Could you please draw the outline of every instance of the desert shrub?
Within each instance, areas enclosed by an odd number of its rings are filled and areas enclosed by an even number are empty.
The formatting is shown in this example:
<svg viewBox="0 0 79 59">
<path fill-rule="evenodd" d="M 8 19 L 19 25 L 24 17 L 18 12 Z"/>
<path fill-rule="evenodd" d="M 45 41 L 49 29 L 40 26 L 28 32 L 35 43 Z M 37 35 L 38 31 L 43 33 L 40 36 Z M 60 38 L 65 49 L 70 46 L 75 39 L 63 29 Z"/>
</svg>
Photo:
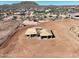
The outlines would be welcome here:
<svg viewBox="0 0 79 59">
<path fill-rule="evenodd" d="M 14 15 L 12 20 L 16 20 L 18 18 L 15 16 Z"/>
</svg>

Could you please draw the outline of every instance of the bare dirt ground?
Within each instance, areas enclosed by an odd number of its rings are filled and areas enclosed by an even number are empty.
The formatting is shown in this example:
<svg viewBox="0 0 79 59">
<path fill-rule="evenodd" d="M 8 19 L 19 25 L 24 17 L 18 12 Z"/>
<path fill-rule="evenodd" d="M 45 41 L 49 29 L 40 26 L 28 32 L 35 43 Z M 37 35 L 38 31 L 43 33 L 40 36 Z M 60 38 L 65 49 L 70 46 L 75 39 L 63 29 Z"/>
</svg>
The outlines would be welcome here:
<svg viewBox="0 0 79 59">
<path fill-rule="evenodd" d="M 67 19 L 69 20 L 65 19 L 67 20 L 55 21 L 51 21 L 44 23 L 40 23 L 42 24 L 37 26 L 39 26 L 50 29 L 52 29 L 53 32 L 55 36 L 56 37 L 51 39 L 53 40 L 44 40 L 32 39 L 28 39 L 24 34 L 27 28 L 31 26 L 26 26 L 22 28 L 19 29 L 13 36 L 8 39 L 8 41 L 3 44 L 0 49 L 0 57 L 79 57 L 79 38 L 74 34 L 70 31 L 70 27 L 74 26 L 78 26 L 79 24 L 79 20 L 75 20 Z"/>
</svg>

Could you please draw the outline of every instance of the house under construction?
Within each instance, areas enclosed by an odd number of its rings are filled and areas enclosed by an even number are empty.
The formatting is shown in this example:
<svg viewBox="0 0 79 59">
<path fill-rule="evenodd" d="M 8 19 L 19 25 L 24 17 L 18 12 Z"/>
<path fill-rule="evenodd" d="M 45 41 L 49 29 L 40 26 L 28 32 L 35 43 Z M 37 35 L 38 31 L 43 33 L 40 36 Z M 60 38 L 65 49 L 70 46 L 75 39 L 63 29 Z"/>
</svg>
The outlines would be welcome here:
<svg viewBox="0 0 79 59">
<path fill-rule="evenodd" d="M 37 34 L 37 32 L 35 28 L 31 28 L 27 29 L 27 30 L 25 34 L 26 35 L 32 37 L 36 36 Z"/>
<path fill-rule="evenodd" d="M 40 29 L 40 37 L 43 38 L 53 38 L 54 37 L 51 30 L 46 29 L 42 29 L 41 31 Z"/>
<path fill-rule="evenodd" d="M 41 39 L 46 38 L 50 39 L 48 38 L 54 38 L 55 37 L 52 31 L 52 30 L 45 29 L 40 27 L 35 27 L 27 29 L 25 35 L 28 37 L 40 37 Z"/>
</svg>

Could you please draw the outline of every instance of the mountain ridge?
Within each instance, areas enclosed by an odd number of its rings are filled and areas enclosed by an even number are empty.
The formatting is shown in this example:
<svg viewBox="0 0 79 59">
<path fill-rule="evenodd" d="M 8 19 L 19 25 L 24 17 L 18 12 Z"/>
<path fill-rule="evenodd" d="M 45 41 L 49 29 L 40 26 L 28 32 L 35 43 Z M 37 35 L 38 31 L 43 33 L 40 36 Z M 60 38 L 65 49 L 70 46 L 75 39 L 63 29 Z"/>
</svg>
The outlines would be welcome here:
<svg viewBox="0 0 79 59">
<path fill-rule="evenodd" d="M 14 9 L 12 8 L 16 9 L 17 7 L 17 9 L 28 8 L 47 8 L 60 7 L 79 7 L 79 5 L 62 5 L 64 6 L 60 5 L 61 6 L 53 5 L 44 6 L 46 5 L 40 5 L 33 1 L 23 1 L 21 2 L 9 5 L 8 4 L 0 5 L 0 8 L 6 9 L 9 8 Z"/>
</svg>

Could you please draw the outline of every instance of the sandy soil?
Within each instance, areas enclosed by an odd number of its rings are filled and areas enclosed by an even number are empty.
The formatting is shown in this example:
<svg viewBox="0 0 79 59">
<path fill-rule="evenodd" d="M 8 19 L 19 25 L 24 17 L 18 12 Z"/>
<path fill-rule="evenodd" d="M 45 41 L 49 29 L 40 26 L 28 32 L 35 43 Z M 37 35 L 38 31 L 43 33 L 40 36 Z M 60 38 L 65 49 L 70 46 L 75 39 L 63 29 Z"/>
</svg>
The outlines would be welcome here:
<svg viewBox="0 0 79 59">
<path fill-rule="evenodd" d="M 78 26 L 79 24 L 79 20 L 74 20 L 68 19 L 68 20 L 66 19 L 64 20 L 55 21 L 51 21 L 44 23 L 40 23 L 42 24 L 37 26 L 39 26 L 50 29 L 52 29 L 53 32 L 55 36 L 56 37 L 51 39 L 53 40 L 47 39 L 49 40 L 45 40 L 41 39 L 43 40 L 39 40 L 36 38 L 30 38 L 32 39 L 27 38 L 24 34 L 27 28 L 31 26 L 26 26 L 22 28 L 18 28 L 20 29 L 11 37 L 1 46 L 0 51 L 0 57 L 79 57 L 79 46 L 78 48 L 79 44 L 79 39 L 75 34 L 70 31 L 70 28 L 73 26 Z"/>
</svg>

